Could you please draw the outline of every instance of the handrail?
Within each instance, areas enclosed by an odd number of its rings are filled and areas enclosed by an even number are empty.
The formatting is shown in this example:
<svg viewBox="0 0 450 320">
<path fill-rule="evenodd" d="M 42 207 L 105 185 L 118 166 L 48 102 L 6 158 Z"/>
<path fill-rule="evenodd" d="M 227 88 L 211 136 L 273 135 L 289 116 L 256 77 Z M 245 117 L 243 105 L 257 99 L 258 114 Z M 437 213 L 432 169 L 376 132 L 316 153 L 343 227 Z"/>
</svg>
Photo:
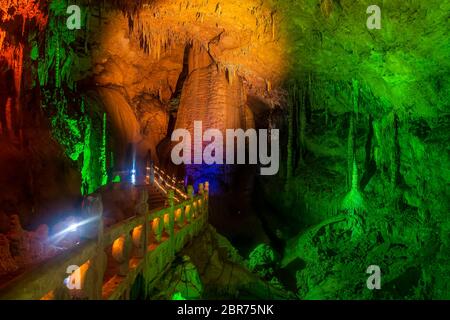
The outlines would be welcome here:
<svg viewBox="0 0 450 320">
<path fill-rule="evenodd" d="M 91 195 L 87 212 L 99 216 L 97 230 L 86 233 L 88 238 L 80 244 L 36 266 L 9 282 L 0 289 L 0 299 L 71 299 L 75 298 L 92 299 L 115 299 L 128 296 L 131 287 L 137 274 L 143 272 L 147 277 L 147 286 L 152 283 L 152 273 L 156 275 L 163 271 L 161 267 L 171 262 L 176 252 L 203 228 L 208 218 L 208 202 L 209 186 L 208 182 L 200 184 L 198 194 L 194 195 L 192 186 L 188 186 L 188 199 L 175 205 L 174 190 L 168 190 L 168 207 L 150 210 L 147 203 L 148 192 L 145 188 L 141 190 L 139 199 L 134 216 L 103 230 L 103 209 L 101 195 Z M 71 274 L 67 274 L 68 266 L 81 266 Z M 172 252 L 165 256 L 160 252 Z M 159 259 L 157 264 L 151 262 L 155 259 Z M 107 256 L 104 250 L 111 250 Z M 64 284 L 65 279 L 71 286 Z M 162 256 L 167 261 L 160 261 Z M 110 270 L 115 270 L 111 275 Z"/>
<path fill-rule="evenodd" d="M 179 198 L 186 199 L 188 198 L 188 195 L 176 184 L 180 185 L 181 183 L 182 182 L 177 182 L 175 178 L 170 176 L 166 173 L 162 169 L 155 165 L 153 165 L 154 172 L 155 174 L 155 178 L 159 178 L 160 182 L 155 179 L 156 185 L 166 192 L 168 190 L 163 188 L 165 187 L 174 190 L 178 196 L 178 197 L 175 196 L 176 200 L 180 202 Z M 165 185 L 163 186 L 161 184 Z"/>
</svg>

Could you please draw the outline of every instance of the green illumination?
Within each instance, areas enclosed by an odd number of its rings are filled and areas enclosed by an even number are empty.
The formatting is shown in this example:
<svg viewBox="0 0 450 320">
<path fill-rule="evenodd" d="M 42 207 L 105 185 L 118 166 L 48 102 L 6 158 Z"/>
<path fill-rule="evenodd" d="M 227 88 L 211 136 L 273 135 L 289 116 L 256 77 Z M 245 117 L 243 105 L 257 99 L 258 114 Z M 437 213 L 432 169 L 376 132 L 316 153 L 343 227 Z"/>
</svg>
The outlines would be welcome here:
<svg viewBox="0 0 450 320">
<path fill-rule="evenodd" d="M 84 155 L 82 169 L 81 171 L 82 179 L 81 191 L 83 195 L 89 194 L 89 193 L 93 192 L 91 180 L 92 180 L 91 165 L 90 160 L 91 162 L 91 150 L 90 146 L 91 132 L 91 122 L 92 121 L 88 120 L 87 127 L 85 132 L 84 149 L 83 148 Z"/>
<path fill-rule="evenodd" d="M 51 116 L 51 122 L 53 137 L 64 146 L 67 156 L 74 161 L 78 160 L 82 152 L 84 147 L 83 130 L 85 126 L 84 120 L 77 120 L 77 115 L 71 115 L 68 110 L 69 106 L 62 89 L 58 89 L 54 93 L 46 96 L 46 99 L 51 105 L 52 110 L 56 109 L 56 113 Z"/>
<path fill-rule="evenodd" d="M 300 299 L 399 299 L 450 299 L 450 258 L 449 185 L 450 177 L 448 149 L 450 81 L 448 75 L 449 48 L 441 22 L 446 22 L 449 5 L 440 1 L 410 3 L 408 10 L 397 10 L 404 2 L 398 1 L 386 2 L 386 13 L 396 19 L 384 19 L 381 31 L 365 30 L 364 15 L 367 4 L 360 1 L 291 1 L 279 0 L 275 12 L 277 37 L 288 33 L 289 42 L 285 51 L 289 53 L 293 65 L 289 80 L 287 102 L 279 107 L 285 113 L 281 122 L 285 133 L 280 177 L 257 177 L 261 207 L 258 213 L 276 250 L 261 243 L 250 254 L 245 266 L 268 282 L 273 280 L 279 257 L 287 252 L 301 261 L 294 271 L 297 280 L 296 293 Z M 52 0 L 50 4 L 49 26 L 45 34 L 45 48 L 30 43 L 32 60 L 38 60 L 38 76 L 44 98 L 44 109 L 50 120 L 53 135 L 81 174 L 81 194 L 86 195 L 108 183 L 108 175 L 114 168 L 114 142 L 107 137 L 113 132 L 103 105 L 96 101 L 95 88 L 90 100 L 74 89 L 80 74 L 89 74 L 80 61 L 90 60 L 90 53 L 83 54 L 82 40 L 75 42 L 75 37 L 83 32 L 68 31 L 65 25 L 67 0 Z M 367 290 L 365 269 L 372 264 L 379 264 L 382 270 L 382 289 L 378 292 Z M 324 14 L 323 4 L 332 4 L 329 17 Z M 182 293 L 177 291 L 171 299 L 184 300 Z M 122 179 L 117 175 L 109 178 L 117 184 Z M 420 14 L 424 19 L 413 18 Z"/>
<path fill-rule="evenodd" d="M 39 48 L 36 43 L 35 43 L 32 48 L 31 52 L 30 53 L 30 58 L 33 60 L 37 60 L 39 57 Z"/>
<path fill-rule="evenodd" d="M 103 126 L 102 141 L 101 158 L 100 156 L 102 166 L 101 167 L 102 185 L 106 185 L 108 181 L 107 168 L 107 161 L 106 157 L 107 147 L 106 145 L 107 141 L 106 134 L 106 130 L 107 120 L 106 113 L 104 113 L 103 116 Z"/>
<path fill-rule="evenodd" d="M 177 292 L 173 294 L 172 299 L 173 300 L 186 300 L 182 295 L 180 292 Z"/>
</svg>

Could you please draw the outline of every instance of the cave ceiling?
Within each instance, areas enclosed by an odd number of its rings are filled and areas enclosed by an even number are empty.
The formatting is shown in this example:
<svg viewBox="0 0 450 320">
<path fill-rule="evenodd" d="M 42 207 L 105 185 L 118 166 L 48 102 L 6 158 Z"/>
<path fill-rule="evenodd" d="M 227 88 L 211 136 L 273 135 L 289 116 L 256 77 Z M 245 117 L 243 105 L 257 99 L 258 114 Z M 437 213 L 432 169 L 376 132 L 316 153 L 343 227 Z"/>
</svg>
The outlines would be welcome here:
<svg viewBox="0 0 450 320">
<path fill-rule="evenodd" d="M 383 1 L 382 29 L 369 31 L 365 26 L 367 18 L 367 1 L 336 1 L 328 0 L 288 1 L 214 1 L 160 0 L 138 2 L 122 1 L 110 2 L 111 7 L 99 15 L 100 22 L 93 17 L 90 25 L 91 35 L 89 39 L 93 49 L 93 71 L 99 84 L 112 83 L 127 87 L 128 94 L 132 97 L 147 90 L 166 101 L 173 95 L 179 75 L 183 67 L 183 53 L 187 44 L 194 44 L 206 49 L 217 67 L 241 77 L 250 95 L 266 98 L 270 105 L 280 104 L 280 90 L 288 79 L 306 79 L 311 72 L 319 78 L 351 83 L 352 79 L 358 79 L 390 109 L 402 114 L 414 114 L 421 117 L 435 117 L 445 109 L 445 90 L 435 93 L 436 81 L 441 82 L 438 87 L 448 88 L 446 77 L 449 67 L 448 42 L 442 40 L 448 37 L 448 30 L 442 29 L 445 24 L 448 5 L 439 1 L 428 1 L 424 4 L 414 0 L 406 6 L 400 1 Z M 336 104 L 337 111 L 351 110 L 351 106 Z"/>
<path fill-rule="evenodd" d="M 183 68 L 183 57 L 187 45 L 205 48 L 213 63 L 217 68 L 234 76 L 241 76 L 249 92 L 263 96 L 281 84 L 287 67 L 285 44 L 286 38 L 279 34 L 276 12 L 263 2 L 253 1 L 242 2 L 238 1 L 213 2 L 209 1 L 196 2 L 188 1 L 152 1 L 133 13 L 116 10 L 106 10 L 101 16 L 92 19 L 90 26 L 89 44 L 92 48 L 92 63 L 87 71 L 93 75 L 97 85 L 113 85 L 126 87 L 127 92 L 131 99 L 144 93 L 151 93 L 166 102 L 173 96 L 179 76 Z"/>
</svg>

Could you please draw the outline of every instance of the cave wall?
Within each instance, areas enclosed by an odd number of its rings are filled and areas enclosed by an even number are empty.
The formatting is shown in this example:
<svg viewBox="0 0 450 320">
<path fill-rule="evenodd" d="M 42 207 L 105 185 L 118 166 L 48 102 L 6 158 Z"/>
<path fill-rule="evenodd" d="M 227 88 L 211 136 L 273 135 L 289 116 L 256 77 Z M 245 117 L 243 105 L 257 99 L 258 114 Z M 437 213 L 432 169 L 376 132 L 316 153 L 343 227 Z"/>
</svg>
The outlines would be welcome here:
<svg viewBox="0 0 450 320">
<path fill-rule="evenodd" d="M 248 200 L 254 191 L 252 170 L 239 184 L 226 180 L 236 172 L 228 167 L 202 167 L 192 170 L 213 183 L 222 175 L 221 190 L 237 190 L 244 200 L 235 201 L 236 207 L 217 205 L 243 221 L 241 229 L 254 225 L 253 235 L 262 241 L 283 246 L 308 228 L 343 213 L 351 217 L 351 235 L 336 237 L 342 230 L 330 228 L 307 244 L 320 255 L 297 273 L 299 297 L 332 298 L 345 287 L 346 297 L 380 297 L 362 292 L 353 282 L 353 272 L 376 260 L 386 270 L 389 292 L 381 298 L 390 298 L 398 294 L 411 298 L 448 297 L 449 207 L 448 103 L 449 89 L 449 49 L 446 28 L 449 4 L 439 1 L 381 1 L 382 29 L 369 31 L 366 26 L 368 1 L 333 0 L 223 1 L 219 3 L 181 0 L 89 2 L 78 1 L 84 9 L 81 30 L 70 31 L 65 26 L 67 1 L 55 0 L 50 2 L 34 1 L 1 2 L 0 49 L 0 148 L 0 163 L 4 172 L 0 177 L 1 220 L 5 229 L 6 215 L 18 212 L 25 223 L 48 222 L 78 209 L 80 197 L 112 181 L 116 171 L 129 170 L 134 159 L 141 162 L 149 151 L 157 157 L 172 128 L 192 128 L 192 120 L 204 120 L 205 127 L 226 128 L 273 127 L 282 130 L 282 164 L 279 175 L 258 180 L 258 219 L 239 216 L 243 206 L 250 211 Z M 350 242 L 358 234 L 366 239 Z"/>
<path fill-rule="evenodd" d="M 382 2 L 382 27 L 379 31 L 365 28 L 367 2 L 348 1 L 301 1 L 291 4 L 288 16 L 293 18 L 286 27 L 290 35 L 294 60 L 292 75 L 286 85 L 288 118 L 277 122 L 289 138 L 283 157 L 282 173 L 286 179 L 269 178 L 262 183 L 268 203 L 277 210 L 278 218 L 265 214 L 280 229 L 277 238 L 300 245 L 294 250 L 303 259 L 312 259 L 296 272 L 299 297 L 316 299 L 344 297 L 387 298 L 417 298 L 446 297 L 448 278 L 445 266 L 448 262 L 448 208 L 449 157 L 445 143 L 449 128 L 448 109 L 448 41 L 444 40 L 445 11 L 449 7 L 439 2 Z M 373 293 L 367 290 L 354 272 L 376 262 L 383 270 L 386 291 Z M 307 230 L 343 213 L 350 219 L 348 226 L 330 225 L 309 240 Z M 285 191 L 280 194 L 272 194 L 274 183 Z M 297 222 L 287 226 L 285 220 Z M 301 254 L 300 247 L 309 251 Z"/>
<path fill-rule="evenodd" d="M 41 92 L 37 86 L 38 78 L 38 69 L 39 43 L 43 43 L 43 33 L 48 24 L 47 5 L 39 1 L 19 1 L 13 2 L 3 1 L 1 5 L 0 46 L 0 56 L 1 74 L 0 78 L 1 96 L 0 106 L 1 118 L 0 161 L 3 172 L 0 176 L 0 233 L 9 230 L 9 215 L 17 213 L 26 227 L 35 228 L 39 222 L 36 217 L 52 224 L 63 212 L 71 212 L 77 209 L 80 186 L 80 176 L 76 167 L 64 154 L 64 148 L 52 138 L 51 124 L 40 106 Z"/>
</svg>

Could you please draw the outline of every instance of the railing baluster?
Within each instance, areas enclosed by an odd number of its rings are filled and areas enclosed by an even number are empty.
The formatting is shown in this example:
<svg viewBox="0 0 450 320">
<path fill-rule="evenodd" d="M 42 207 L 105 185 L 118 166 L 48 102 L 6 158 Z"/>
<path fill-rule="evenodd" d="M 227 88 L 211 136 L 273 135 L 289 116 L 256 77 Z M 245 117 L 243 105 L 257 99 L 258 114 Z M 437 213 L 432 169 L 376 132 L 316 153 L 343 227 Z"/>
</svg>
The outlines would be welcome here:
<svg viewBox="0 0 450 320">
<path fill-rule="evenodd" d="M 102 198 L 100 194 L 86 198 L 88 202 L 87 211 L 88 216 L 96 216 L 97 230 L 96 234 L 97 242 L 96 252 L 80 269 L 84 266 L 88 268 L 85 272 L 85 277 L 82 288 L 82 296 L 91 300 L 97 300 L 102 298 L 103 279 L 105 270 L 106 269 L 107 259 L 104 249 L 104 233 L 103 210 Z"/>
<path fill-rule="evenodd" d="M 122 276 L 126 276 L 129 270 L 129 260 L 131 248 L 131 243 L 130 234 L 126 233 L 121 236 L 114 241 L 112 248 L 112 255 L 114 259 L 119 265 L 118 275 Z"/>
<path fill-rule="evenodd" d="M 155 217 L 152 221 L 152 228 L 153 234 L 157 243 L 160 243 L 162 239 L 163 222 L 160 217 Z"/>
<path fill-rule="evenodd" d="M 207 180 L 205 183 L 205 191 L 203 199 L 203 205 L 204 213 L 206 221 L 208 221 L 209 217 L 209 183 Z"/>
<path fill-rule="evenodd" d="M 168 191 L 168 195 L 169 213 L 169 228 L 168 232 L 170 237 L 172 237 L 174 233 L 174 224 L 175 220 L 174 205 L 174 192 L 172 189 Z"/>
<path fill-rule="evenodd" d="M 199 186 L 198 194 L 200 195 L 200 199 L 196 200 L 196 217 L 197 217 L 203 214 L 203 204 L 204 188 L 204 184 L 202 183 L 200 183 Z"/>
<path fill-rule="evenodd" d="M 175 222 L 178 227 L 181 228 L 184 226 L 185 219 L 184 212 L 184 207 L 182 207 L 175 210 Z"/>
<path fill-rule="evenodd" d="M 187 212 L 187 220 L 189 224 L 192 221 L 194 208 L 193 209 L 194 194 L 194 190 L 192 185 L 189 185 L 187 189 L 188 193 L 189 201 L 189 208 L 186 208 Z"/>
<path fill-rule="evenodd" d="M 140 217 L 144 217 L 144 221 L 142 225 L 135 227 L 132 232 L 132 238 L 134 246 L 136 249 L 136 256 L 139 258 L 143 258 L 145 255 L 148 244 L 147 245 L 148 237 L 148 225 L 147 221 L 148 205 L 148 193 L 146 189 L 140 191 L 138 203 L 136 207 L 136 215 Z"/>
</svg>

